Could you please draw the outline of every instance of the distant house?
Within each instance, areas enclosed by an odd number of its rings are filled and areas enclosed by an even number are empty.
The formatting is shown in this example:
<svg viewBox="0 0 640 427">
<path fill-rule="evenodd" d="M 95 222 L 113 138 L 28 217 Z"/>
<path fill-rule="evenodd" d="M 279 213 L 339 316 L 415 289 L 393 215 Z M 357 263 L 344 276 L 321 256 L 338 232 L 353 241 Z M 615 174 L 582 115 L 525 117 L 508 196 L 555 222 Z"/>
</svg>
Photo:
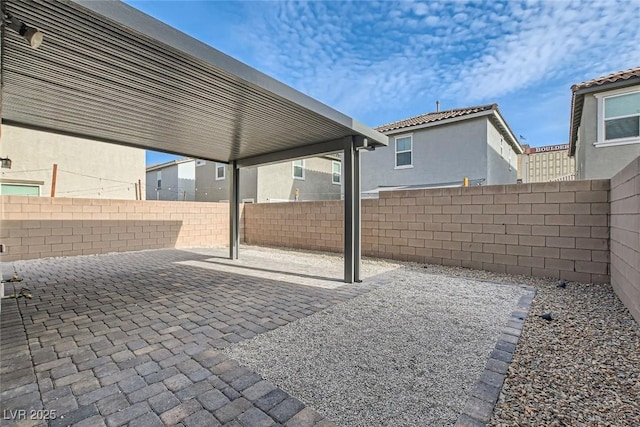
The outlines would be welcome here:
<svg viewBox="0 0 640 427">
<path fill-rule="evenodd" d="M 576 171 L 577 179 L 606 179 L 612 177 L 631 161 L 640 155 L 640 66 L 584 82 L 572 86 L 572 95 L 570 129 L 570 155 L 576 159 Z"/>
<path fill-rule="evenodd" d="M 554 145 L 535 147 L 524 146 L 525 153 L 518 156 L 518 180 L 524 183 L 575 180 L 575 159 L 568 156 L 569 143 Z"/>
<path fill-rule="evenodd" d="M 499 111 L 497 104 L 434 112 L 398 121 L 378 127 L 377 130 L 390 137 L 389 148 L 366 153 L 362 157 L 362 192 L 373 192 L 390 187 L 401 188 L 408 188 L 461 185 L 466 177 L 473 184 L 479 185 L 506 184 L 516 183 L 517 175 L 517 155 L 523 153 L 523 149 Z"/>
<path fill-rule="evenodd" d="M 146 200 L 192 201 L 196 200 L 195 193 L 196 186 L 195 175 L 195 168 L 196 160 L 191 158 L 183 158 L 150 166 L 146 168 Z"/>
<path fill-rule="evenodd" d="M 288 201 L 337 200 L 341 199 L 341 160 L 339 156 L 329 155 L 249 168 L 240 169 L 239 183 L 240 187 L 240 200 L 247 203 L 284 202 Z M 195 164 L 196 190 L 196 201 L 223 201 L 229 199 L 230 190 L 229 167 L 225 164 L 201 160 L 197 160 Z"/>
<path fill-rule="evenodd" d="M 0 170 L 0 195 L 23 195 L 48 197 L 83 198 L 136 199 L 140 197 L 138 183 L 144 183 L 145 161 L 145 150 L 31 129 L 3 124 L 1 130 L 0 157 L 11 160 L 11 169 L 4 167 Z M 52 192 L 52 184 L 55 179 L 55 191 Z"/>
</svg>

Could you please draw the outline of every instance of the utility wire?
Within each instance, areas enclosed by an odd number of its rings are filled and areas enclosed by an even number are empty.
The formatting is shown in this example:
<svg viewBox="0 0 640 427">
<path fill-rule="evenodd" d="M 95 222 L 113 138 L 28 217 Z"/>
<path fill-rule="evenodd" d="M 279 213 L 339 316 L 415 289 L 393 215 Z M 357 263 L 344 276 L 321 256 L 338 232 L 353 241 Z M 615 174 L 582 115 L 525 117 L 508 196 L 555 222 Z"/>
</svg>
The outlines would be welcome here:
<svg viewBox="0 0 640 427">
<path fill-rule="evenodd" d="M 69 171 L 61 169 L 58 169 L 58 171 L 67 173 L 79 176 L 88 177 L 92 178 L 97 179 L 114 182 L 122 183 L 126 184 L 133 185 L 134 183 L 126 181 L 116 180 L 108 178 L 101 177 L 85 174 Z"/>
</svg>

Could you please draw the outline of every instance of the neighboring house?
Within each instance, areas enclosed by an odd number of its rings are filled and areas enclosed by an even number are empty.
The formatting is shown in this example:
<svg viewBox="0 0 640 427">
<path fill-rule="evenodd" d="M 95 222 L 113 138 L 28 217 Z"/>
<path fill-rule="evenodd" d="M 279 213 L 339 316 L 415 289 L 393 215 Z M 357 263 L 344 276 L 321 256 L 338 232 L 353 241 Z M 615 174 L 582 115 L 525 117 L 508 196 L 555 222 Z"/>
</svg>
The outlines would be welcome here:
<svg viewBox="0 0 640 427">
<path fill-rule="evenodd" d="M 11 168 L 0 168 L 0 195 L 12 195 L 51 196 L 52 182 L 54 178 L 54 164 L 57 165 L 55 176 L 55 197 L 101 198 L 116 199 L 135 199 L 139 197 L 138 182 L 143 183 L 145 166 L 145 150 L 91 140 L 2 124 L 1 132 L 0 157 L 11 159 Z"/>
<path fill-rule="evenodd" d="M 575 180 L 575 159 L 568 156 L 569 144 L 561 144 L 538 147 L 526 147 L 524 154 L 519 155 L 518 174 L 518 178 L 524 183 Z"/>
<path fill-rule="evenodd" d="M 640 155 L 640 66 L 598 78 L 572 86 L 572 95 L 570 129 L 570 155 L 576 159 L 576 179 L 608 179 L 615 175 L 630 162 Z"/>
<path fill-rule="evenodd" d="M 240 169 L 239 183 L 241 201 L 248 203 L 324 200 L 339 200 L 341 196 L 341 172 L 342 168 L 340 157 L 336 155 L 329 155 L 267 165 Z M 230 190 L 229 167 L 225 164 L 201 160 L 196 160 L 196 201 L 224 201 L 229 199 Z"/>
<path fill-rule="evenodd" d="M 517 182 L 517 155 L 522 153 L 523 149 L 500 113 L 496 104 L 434 112 L 380 126 L 376 130 L 390 137 L 389 148 L 362 154 L 362 191 L 369 192 L 390 187 L 424 187 L 462 185 L 465 178 L 477 185 L 509 184 Z"/>
<path fill-rule="evenodd" d="M 191 158 L 182 158 L 159 164 L 152 165 L 146 168 L 146 200 L 190 201 L 196 200 L 196 177 L 195 170 L 196 160 Z"/>
</svg>

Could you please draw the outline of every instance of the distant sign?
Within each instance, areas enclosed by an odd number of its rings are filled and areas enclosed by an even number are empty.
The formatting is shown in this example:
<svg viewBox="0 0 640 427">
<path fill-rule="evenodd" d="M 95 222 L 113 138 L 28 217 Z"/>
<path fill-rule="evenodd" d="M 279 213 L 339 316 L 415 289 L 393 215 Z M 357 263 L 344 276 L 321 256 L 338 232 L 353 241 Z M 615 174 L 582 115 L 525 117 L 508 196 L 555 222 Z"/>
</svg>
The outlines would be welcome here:
<svg viewBox="0 0 640 427">
<path fill-rule="evenodd" d="M 568 150 L 569 148 L 569 144 L 563 144 L 559 145 L 555 145 L 539 147 L 533 147 L 528 150 L 529 154 L 541 152 L 548 152 L 553 151 Z"/>
</svg>

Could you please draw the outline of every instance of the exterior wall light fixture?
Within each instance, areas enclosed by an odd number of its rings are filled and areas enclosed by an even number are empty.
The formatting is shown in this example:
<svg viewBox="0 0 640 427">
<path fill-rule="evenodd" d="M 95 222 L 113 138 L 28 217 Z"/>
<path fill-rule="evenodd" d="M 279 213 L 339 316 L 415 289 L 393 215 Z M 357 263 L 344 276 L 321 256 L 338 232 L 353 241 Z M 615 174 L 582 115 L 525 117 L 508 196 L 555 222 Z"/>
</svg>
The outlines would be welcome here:
<svg viewBox="0 0 640 427">
<path fill-rule="evenodd" d="M 30 26 L 19 20 L 8 13 L 4 13 L 4 22 L 8 28 L 12 29 L 22 36 L 29 44 L 33 49 L 37 49 L 41 44 L 43 40 L 43 36 L 42 32 L 38 29 Z"/>
<path fill-rule="evenodd" d="M 11 159 L 7 157 L 8 158 L 0 158 L 1 166 L 1 168 L 4 168 L 11 169 L 11 165 L 12 163 Z"/>
</svg>

